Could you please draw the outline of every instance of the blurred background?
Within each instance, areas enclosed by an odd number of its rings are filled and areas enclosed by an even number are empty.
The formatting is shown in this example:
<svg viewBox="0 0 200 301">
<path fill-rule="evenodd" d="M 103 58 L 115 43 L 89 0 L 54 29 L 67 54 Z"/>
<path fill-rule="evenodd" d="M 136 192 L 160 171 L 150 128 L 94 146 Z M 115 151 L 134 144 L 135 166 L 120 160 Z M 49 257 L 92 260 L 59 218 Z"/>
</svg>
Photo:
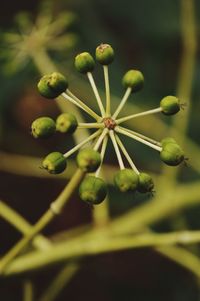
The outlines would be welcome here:
<svg viewBox="0 0 200 301">
<path fill-rule="evenodd" d="M 103 42 L 111 44 L 115 51 L 115 61 L 110 67 L 110 78 L 113 109 L 117 105 L 124 92 L 121 83 L 121 78 L 127 70 L 132 68 L 141 70 L 145 78 L 145 88 L 131 99 L 123 114 L 154 108 L 158 106 L 160 100 L 167 95 L 183 95 L 186 108 L 178 127 L 183 126 L 183 135 L 179 135 L 180 142 L 194 147 L 187 154 L 190 160 L 187 168 L 182 167 L 178 177 L 179 183 L 191 183 L 199 179 L 199 147 L 200 142 L 199 129 L 199 113 L 200 109 L 199 94 L 200 71 L 199 39 L 200 17 L 200 2 L 196 0 L 109 0 L 76 0 L 14 1 L 8 0 L 1 4 L 0 19 L 0 78 L 1 82 L 0 97 L 0 198 L 19 213 L 31 223 L 35 223 L 51 202 L 59 193 L 75 170 L 74 161 L 70 163 L 69 170 L 61 176 L 49 176 L 39 168 L 42 157 L 54 150 L 65 152 L 74 144 L 74 140 L 68 136 L 57 135 L 49 140 L 34 140 L 30 133 L 30 127 L 33 120 L 40 116 L 50 116 L 55 118 L 59 113 L 59 108 L 54 101 L 46 100 L 39 96 L 36 87 L 39 77 L 55 67 L 68 76 L 71 90 L 83 99 L 87 100 L 89 105 L 96 109 L 87 79 L 77 73 L 73 65 L 75 55 L 83 51 L 94 53 L 96 46 Z M 60 294 L 56 300 L 118 301 L 122 300 L 153 301 L 195 301 L 200 300 L 199 288 L 195 277 L 189 272 L 150 249 L 141 249 L 101 255 L 84 260 L 82 267 Z M 93 211 L 75 195 L 61 216 L 54 221 L 44 232 L 47 236 L 81 225 L 91 223 Z M 142 145 L 133 142 L 128 139 L 124 139 L 128 150 L 133 157 L 138 167 L 151 173 L 157 183 L 164 170 L 156 153 Z M 184 215 L 171 217 L 152 225 L 152 229 L 161 232 L 186 228 L 200 229 L 200 205 L 184 210 Z M 120 195 L 111 184 L 109 190 L 109 216 L 116 217 L 144 203 L 151 201 L 152 196 L 144 196 Z M 169 125 L 174 125 L 174 119 L 163 116 L 155 116 L 129 123 L 131 128 L 158 140 L 168 134 Z M 22 300 L 22 279 L 0 280 L 0 299 L 8 301 Z M 0 218 L 0 254 L 3 255 L 22 236 L 4 220 Z M 35 274 L 31 276 L 35 285 L 35 295 L 39 296 L 57 271 L 56 267 Z M 117 163 L 111 147 L 105 157 L 110 178 Z M 97 66 L 93 75 L 103 96 L 104 83 L 101 66 Z M 190 15 L 191 11 L 187 11 L 187 2 L 194 6 L 194 15 Z M 194 252 L 198 255 L 200 250 L 197 246 Z M 89 121 L 88 117 L 83 113 L 84 118 Z"/>
</svg>

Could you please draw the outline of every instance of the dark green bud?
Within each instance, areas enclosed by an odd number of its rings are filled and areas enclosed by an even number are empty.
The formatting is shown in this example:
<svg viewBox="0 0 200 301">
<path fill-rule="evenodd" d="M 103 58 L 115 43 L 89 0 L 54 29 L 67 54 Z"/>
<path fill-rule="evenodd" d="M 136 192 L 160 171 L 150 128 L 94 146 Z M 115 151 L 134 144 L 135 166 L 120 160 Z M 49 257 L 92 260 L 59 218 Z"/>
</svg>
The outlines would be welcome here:
<svg viewBox="0 0 200 301">
<path fill-rule="evenodd" d="M 56 128 L 54 120 L 48 117 L 42 117 L 38 118 L 34 121 L 33 122 L 31 126 L 32 136 L 33 134 L 34 138 L 46 138 L 50 136 L 55 133 Z"/>
<path fill-rule="evenodd" d="M 52 99 L 58 97 L 61 93 L 65 92 L 68 86 L 67 80 L 66 79 L 62 74 L 57 72 L 53 72 L 53 73 L 43 76 L 40 80 L 38 84 L 38 89 L 40 94 L 45 97 L 48 98 Z"/>
<path fill-rule="evenodd" d="M 71 134 L 74 133 L 78 125 L 77 119 L 76 118 L 73 114 L 69 113 L 63 113 L 59 115 L 56 120 L 56 130 L 62 133 L 67 133 Z"/>
<path fill-rule="evenodd" d="M 45 169 L 51 174 L 57 174 L 62 173 L 65 169 L 67 165 L 66 160 L 62 153 L 58 152 L 53 152 L 48 155 L 47 155 L 43 161 L 42 166 Z"/>
<path fill-rule="evenodd" d="M 183 160 L 184 162 L 184 153 L 183 151 L 178 144 L 174 143 L 169 143 L 164 145 L 160 154 L 161 160 L 165 163 L 170 166 L 175 166 L 179 165 Z"/>
<path fill-rule="evenodd" d="M 91 72 L 93 71 L 95 66 L 95 62 L 92 56 L 88 52 L 84 52 L 79 54 L 75 57 L 75 67 L 80 73 L 84 73 Z"/>
<path fill-rule="evenodd" d="M 86 149 L 82 149 L 78 154 L 76 160 L 77 160 L 77 164 L 79 167 L 81 169 L 86 172 L 93 172 L 97 170 L 101 163 L 101 158 L 100 154 L 96 151 L 92 149 L 88 148 L 84 148 Z"/>
<path fill-rule="evenodd" d="M 179 113 L 180 107 L 180 102 L 178 98 L 174 96 L 167 96 L 163 98 L 160 102 L 160 106 L 162 110 L 162 113 L 166 115 L 172 115 L 177 113 L 178 111 Z"/>
<path fill-rule="evenodd" d="M 139 176 L 139 181 L 138 185 L 137 190 L 142 193 L 152 192 L 152 191 L 154 187 L 153 179 L 152 178 L 149 174 L 145 173 L 140 173 Z"/>
<path fill-rule="evenodd" d="M 96 49 L 96 59 L 100 64 L 105 65 L 109 65 L 114 59 L 114 51 L 112 47 L 108 44 L 100 44 Z"/>
<path fill-rule="evenodd" d="M 177 143 L 174 138 L 170 137 L 167 137 L 163 139 L 162 138 L 161 143 L 162 147 L 165 147 L 166 144 L 171 143 L 177 144 Z"/>
<path fill-rule="evenodd" d="M 87 176 L 82 182 L 79 188 L 79 194 L 81 199 L 86 202 L 93 205 L 94 204 L 100 204 L 105 198 L 107 194 L 107 187 L 104 181 L 100 178 L 93 176 Z"/>
<path fill-rule="evenodd" d="M 142 89 L 144 84 L 144 79 L 143 75 L 140 71 L 136 70 L 128 70 L 130 71 L 126 72 L 124 76 L 123 75 L 122 84 L 123 84 L 125 88 L 131 88 L 132 90 L 132 92 L 136 92 Z"/>
<path fill-rule="evenodd" d="M 118 171 L 114 177 L 114 182 L 117 187 L 118 187 L 121 192 L 134 191 L 137 189 L 139 178 L 138 180 L 138 176 L 133 170 L 129 169 L 123 169 L 119 171 Z"/>
</svg>

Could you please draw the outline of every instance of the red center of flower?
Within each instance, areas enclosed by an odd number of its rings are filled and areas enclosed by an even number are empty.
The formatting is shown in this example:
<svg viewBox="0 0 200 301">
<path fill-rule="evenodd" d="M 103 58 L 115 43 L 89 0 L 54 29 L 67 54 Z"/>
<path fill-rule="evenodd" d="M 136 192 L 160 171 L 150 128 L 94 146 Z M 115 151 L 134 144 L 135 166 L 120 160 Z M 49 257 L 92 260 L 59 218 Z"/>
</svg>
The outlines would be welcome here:
<svg viewBox="0 0 200 301">
<path fill-rule="evenodd" d="M 109 129 L 109 130 L 113 130 L 115 128 L 116 124 L 116 123 L 112 118 L 108 117 L 106 119 L 105 117 L 103 121 L 105 126 L 105 127 Z"/>
</svg>

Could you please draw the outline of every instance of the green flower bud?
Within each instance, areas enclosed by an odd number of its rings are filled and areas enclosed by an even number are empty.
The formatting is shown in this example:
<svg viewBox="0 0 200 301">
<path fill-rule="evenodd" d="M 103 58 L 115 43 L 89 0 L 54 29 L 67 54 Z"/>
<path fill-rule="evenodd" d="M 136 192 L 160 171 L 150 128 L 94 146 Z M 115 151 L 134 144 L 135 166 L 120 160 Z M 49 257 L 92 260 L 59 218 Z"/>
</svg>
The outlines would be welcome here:
<svg viewBox="0 0 200 301">
<path fill-rule="evenodd" d="M 177 144 L 177 143 L 174 138 L 170 137 L 167 137 L 163 139 L 162 138 L 161 143 L 162 147 L 165 147 L 166 144 L 171 143 Z"/>
<path fill-rule="evenodd" d="M 57 72 L 53 72 L 53 73 L 43 76 L 40 80 L 38 84 L 38 89 L 40 94 L 45 97 L 48 98 L 52 99 L 58 97 L 61 93 L 65 92 L 68 86 L 67 80 L 66 79 L 62 74 Z"/>
<path fill-rule="evenodd" d="M 123 84 L 125 88 L 131 88 L 132 90 L 132 92 L 136 92 L 142 89 L 144 84 L 144 79 L 143 75 L 140 71 L 136 70 L 128 70 L 130 71 L 126 72 L 124 76 L 123 75 L 122 84 Z"/>
<path fill-rule="evenodd" d="M 93 71 L 95 66 L 95 62 L 92 56 L 88 52 L 84 52 L 79 54 L 75 57 L 75 67 L 80 73 L 84 73 L 91 72 Z"/>
<path fill-rule="evenodd" d="M 48 117 L 42 117 L 38 118 L 34 121 L 33 122 L 31 126 L 32 136 L 33 134 L 34 138 L 45 138 L 50 136 L 55 133 L 56 128 L 54 120 Z"/>
<path fill-rule="evenodd" d="M 114 51 L 112 47 L 108 44 L 100 44 L 96 49 L 96 59 L 100 64 L 105 65 L 109 65 L 114 59 Z"/>
<path fill-rule="evenodd" d="M 175 166 L 180 164 L 184 159 L 184 153 L 183 151 L 178 144 L 174 143 L 169 143 L 164 145 L 160 154 L 161 160 L 165 163 L 170 166 Z"/>
<path fill-rule="evenodd" d="M 66 160 L 66 158 L 61 154 L 63 153 L 57 152 L 53 152 L 51 153 L 45 157 L 44 161 L 43 159 L 42 167 L 47 170 L 50 174 L 57 174 L 62 173 L 65 169 L 67 165 Z"/>
<path fill-rule="evenodd" d="M 149 174 L 145 173 L 140 173 L 139 176 L 139 183 L 137 189 L 139 192 L 144 193 L 148 192 L 152 192 L 152 191 L 154 187 L 153 179 L 152 178 Z"/>
<path fill-rule="evenodd" d="M 80 168 L 84 171 L 87 172 L 93 172 L 97 170 L 101 163 L 101 158 L 100 154 L 96 151 L 92 149 L 88 148 L 84 148 L 86 149 L 82 149 L 78 154 L 76 159 L 79 167 Z"/>
<path fill-rule="evenodd" d="M 59 115 L 56 120 L 56 130 L 62 133 L 67 133 L 71 134 L 74 133 L 78 125 L 77 119 L 76 118 L 73 114 L 69 113 L 63 113 Z"/>
<path fill-rule="evenodd" d="M 162 109 L 162 113 L 166 115 L 172 115 L 177 113 L 178 111 L 179 113 L 180 107 L 180 102 L 178 98 L 174 96 L 167 96 L 163 98 L 160 102 L 160 106 Z"/>
<path fill-rule="evenodd" d="M 134 191 L 137 189 L 139 178 L 138 180 L 138 176 L 133 170 L 129 169 L 123 169 L 119 171 L 118 171 L 114 177 L 114 182 L 117 187 L 118 187 L 121 192 Z"/>
<path fill-rule="evenodd" d="M 93 176 L 87 176 L 82 182 L 79 188 L 79 194 L 81 199 L 86 202 L 90 204 L 100 204 L 105 198 L 107 194 L 107 187 L 104 181 L 100 178 Z"/>
</svg>

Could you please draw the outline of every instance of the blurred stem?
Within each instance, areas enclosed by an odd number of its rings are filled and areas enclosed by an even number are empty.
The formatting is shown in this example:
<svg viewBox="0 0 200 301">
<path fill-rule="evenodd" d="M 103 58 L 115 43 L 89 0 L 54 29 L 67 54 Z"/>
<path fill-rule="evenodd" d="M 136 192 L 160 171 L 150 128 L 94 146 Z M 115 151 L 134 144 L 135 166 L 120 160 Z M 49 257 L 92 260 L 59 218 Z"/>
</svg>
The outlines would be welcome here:
<svg viewBox="0 0 200 301">
<path fill-rule="evenodd" d="M 80 267 L 77 263 L 70 263 L 65 265 L 55 277 L 54 279 L 47 289 L 43 294 L 40 301 L 48 300 L 47 297 L 51 296 L 55 298 L 64 287 L 64 283 L 66 285 L 76 273 Z M 1 201 L 0 204 L 0 210 L 1 214 L 7 221 L 11 223 L 20 231 L 24 234 L 30 231 L 32 226 L 22 217 L 14 211 Z M 184 250 L 185 257 L 182 253 L 183 252 L 180 248 L 172 247 L 164 248 L 160 248 L 155 249 L 160 253 L 169 258 L 177 263 L 194 272 L 190 264 L 190 260 L 186 259 L 189 257 L 194 256 L 188 252 Z M 33 243 L 37 249 L 43 250 L 50 246 L 52 244 L 48 240 L 40 235 L 34 238 Z M 104 215 L 98 217 L 94 220 L 100 223 L 95 226 L 101 226 L 106 224 L 108 217 L 105 219 Z M 71 238 L 75 235 L 81 235 L 78 228 L 71 231 L 66 232 L 69 233 L 73 232 Z M 108 202 L 103 202 L 104 207 L 108 205 Z M 95 211 L 94 215 L 95 214 L 100 214 L 100 211 Z M 70 237 L 70 235 L 66 236 L 65 234 L 65 239 Z M 181 251 L 182 257 L 178 256 Z M 194 267 L 199 267 L 196 263 Z M 106 207 L 105 211 L 108 212 Z"/>
<path fill-rule="evenodd" d="M 53 250 L 49 249 L 46 253 L 36 251 L 14 260 L 8 267 L 4 275 L 15 275 L 29 271 L 33 271 L 43 267 L 57 264 L 67 260 L 69 260 L 85 256 L 92 256 L 103 253 L 123 250 L 128 249 L 148 247 L 157 247 L 173 245 L 178 243 L 185 244 L 195 243 L 200 241 L 200 231 L 184 231 L 180 232 L 176 232 L 161 234 L 144 233 L 132 236 L 128 235 L 128 236 L 123 235 L 118 237 L 93 236 L 86 239 L 82 238 L 83 239 L 78 238 L 70 241 L 65 242 L 55 245 Z M 183 255 L 185 254 L 189 255 L 187 251 L 183 252 L 182 257 L 177 258 L 181 264 L 188 267 L 189 269 L 194 271 L 196 276 L 200 277 L 200 263 L 197 257 L 192 254 L 188 258 L 187 256 L 188 261 L 184 263 L 183 259 L 187 258 Z M 194 270 L 194 260 L 191 264 L 191 258 L 195 258 L 196 268 Z M 175 253 L 173 249 L 171 252 L 172 260 Z"/>
<path fill-rule="evenodd" d="M 197 277 L 198 282 L 199 284 L 200 278 L 200 261 L 198 257 L 192 253 L 183 248 L 172 246 L 168 246 L 160 247 L 160 246 L 155 249 L 158 251 L 163 255 L 174 261 L 190 271 Z"/>
<path fill-rule="evenodd" d="M 78 263 L 69 263 L 64 266 L 58 273 L 55 277 L 52 282 L 42 296 L 41 301 L 48 300 L 54 300 L 67 283 L 71 280 L 76 273 L 80 267 Z M 18 230 L 25 235 L 29 233 L 32 230 L 33 226 L 28 223 L 23 217 L 7 205 L 2 201 L 0 201 L 0 216 L 4 218 L 8 222 L 11 224 Z M 43 251 L 49 249 L 52 245 L 51 241 L 45 237 L 41 235 L 37 235 L 32 242 L 36 249 Z M 24 283 L 24 301 L 32 300 L 31 297 L 32 290 L 31 292 L 32 285 L 31 287 L 31 282 L 27 280 Z"/>
<path fill-rule="evenodd" d="M 94 207 L 93 210 L 93 223 L 94 227 L 103 227 L 107 225 L 109 221 L 109 201 L 107 197 L 100 205 Z"/>
<path fill-rule="evenodd" d="M 34 294 L 33 285 L 32 281 L 28 280 L 25 280 L 23 286 L 23 301 L 33 301 L 34 299 Z"/>
<path fill-rule="evenodd" d="M 0 263 L 0 273 L 4 272 L 3 271 L 9 263 L 10 262 L 20 253 L 31 240 L 41 231 L 60 213 L 75 190 L 81 181 L 84 176 L 84 173 L 80 170 L 78 169 L 67 185 L 57 198 L 50 206 L 50 207 L 43 215 L 36 224 L 32 227 L 31 231 L 14 246 L 1 260 Z"/>
<path fill-rule="evenodd" d="M 195 5 L 194 0 L 180 0 L 181 12 L 181 28 L 182 38 L 183 50 L 179 72 L 178 82 L 177 87 L 177 93 L 178 97 L 182 103 L 187 103 L 187 107 L 176 115 L 173 120 L 173 124 L 170 135 L 175 136 L 178 141 L 184 148 L 187 143 L 186 134 L 188 127 L 190 112 L 190 107 L 191 105 L 190 100 L 192 96 L 192 86 L 195 66 L 197 46 L 197 36 L 195 26 L 196 23 L 195 18 Z M 165 175 L 163 178 L 163 186 L 166 178 L 170 179 L 171 185 L 174 185 L 177 176 L 180 168 L 172 169 L 165 167 L 163 173 Z"/>
<path fill-rule="evenodd" d="M 2 201 L 0 199 L 0 216 L 2 217 L 8 222 L 12 225 L 19 231 L 25 235 L 26 235 L 31 231 L 33 226 L 28 223 L 23 217 L 14 210 L 7 205 Z M 41 250 L 45 250 L 51 246 L 51 242 L 46 238 L 41 235 L 39 235 L 34 238 L 32 243 L 36 248 Z"/>
<path fill-rule="evenodd" d="M 60 293 L 75 275 L 79 269 L 79 264 L 77 263 L 73 263 L 73 262 L 66 265 L 64 266 L 53 280 L 49 285 L 42 295 L 38 300 L 41 301 L 51 301 L 55 300 Z"/>
</svg>

